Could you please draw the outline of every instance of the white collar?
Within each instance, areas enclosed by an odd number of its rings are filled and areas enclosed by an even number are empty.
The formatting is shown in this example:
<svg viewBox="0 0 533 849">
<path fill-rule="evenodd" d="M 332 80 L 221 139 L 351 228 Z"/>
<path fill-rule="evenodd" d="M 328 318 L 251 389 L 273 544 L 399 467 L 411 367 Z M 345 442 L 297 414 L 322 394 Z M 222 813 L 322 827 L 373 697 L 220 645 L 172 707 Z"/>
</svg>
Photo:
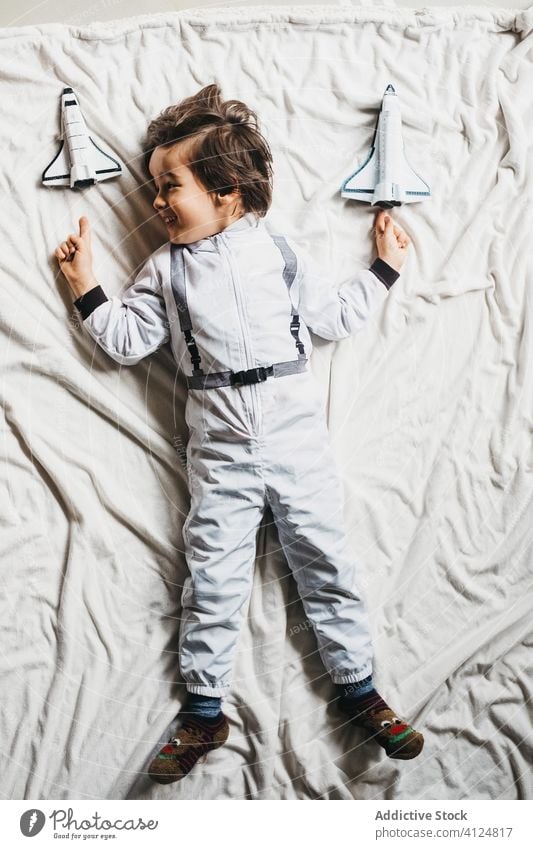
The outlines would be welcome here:
<svg viewBox="0 0 533 849">
<path fill-rule="evenodd" d="M 191 251 L 212 251 L 216 250 L 214 239 L 222 234 L 231 237 L 256 228 L 262 223 L 260 218 L 252 212 L 248 212 L 222 230 L 218 233 L 184 245 L 182 246 Z"/>
<path fill-rule="evenodd" d="M 252 212 L 248 212 L 222 230 L 221 232 L 225 234 L 236 232 L 257 227 L 260 219 Z"/>
</svg>

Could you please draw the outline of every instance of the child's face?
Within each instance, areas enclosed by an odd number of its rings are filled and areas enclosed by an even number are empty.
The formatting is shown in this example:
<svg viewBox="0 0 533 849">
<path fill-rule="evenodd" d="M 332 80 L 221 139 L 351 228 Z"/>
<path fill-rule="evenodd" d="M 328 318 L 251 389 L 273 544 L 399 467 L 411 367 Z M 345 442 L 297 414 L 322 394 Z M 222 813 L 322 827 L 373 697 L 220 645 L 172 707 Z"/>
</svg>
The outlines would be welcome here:
<svg viewBox="0 0 533 849">
<path fill-rule="evenodd" d="M 149 161 L 149 170 L 154 178 L 155 187 L 158 192 L 153 205 L 162 219 L 170 217 L 174 220 L 165 223 L 169 237 L 169 241 L 175 244 L 187 244 L 217 233 L 242 214 L 235 215 L 235 209 L 239 207 L 238 200 L 235 192 L 221 197 L 215 192 L 209 192 L 191 171 L 188 165 L 187 152 L 188 142 L 184 140 L 169 147 L 156 147 Z"/>
</svg>

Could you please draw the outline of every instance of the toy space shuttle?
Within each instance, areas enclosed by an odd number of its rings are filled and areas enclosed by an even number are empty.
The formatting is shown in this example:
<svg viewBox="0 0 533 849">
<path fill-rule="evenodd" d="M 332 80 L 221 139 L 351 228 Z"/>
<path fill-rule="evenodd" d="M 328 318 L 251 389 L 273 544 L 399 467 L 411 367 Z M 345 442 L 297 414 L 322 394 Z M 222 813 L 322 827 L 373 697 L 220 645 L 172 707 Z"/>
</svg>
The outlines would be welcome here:
<svg viewBox="0 0 533 849">
<path fill-rule="evenodd" d="M 341 186 L 342 197 L 358 200 L 383 208 L 390 208 L 406 203 L 421 201 L 430 196 L 430 188 L 411 167 L 405 159 L 399 101 L 393 86 L 389 84 L 385 90 L 369 156 L 357 170 Z"/>
<path fill-rule="evenodd" d="M 100 140 L 96 141 L 89 134 L 75 94 L 71 88 L 64 88 L 61 97 L 61 143 L 58 153 L 42 174 L 42 181 L 45 186 L 69 186 L 72 190 L 92 185 L 97 182 L 121 175 L 123 165 L 117 156 L 106 150 Z"/>
</svg>

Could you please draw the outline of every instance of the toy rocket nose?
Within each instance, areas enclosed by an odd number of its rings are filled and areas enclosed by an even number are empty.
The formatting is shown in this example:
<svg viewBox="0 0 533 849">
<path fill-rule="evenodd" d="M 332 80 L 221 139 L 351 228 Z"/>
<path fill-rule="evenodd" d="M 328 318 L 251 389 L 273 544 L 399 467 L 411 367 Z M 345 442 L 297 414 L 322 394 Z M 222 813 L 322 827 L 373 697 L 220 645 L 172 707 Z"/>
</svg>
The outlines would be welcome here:
<svg viewBox="0 0 533 849">
<path fill-rule="evenodd" d="M 388 84 L 388 85 L 385 91 L 385 94 L 389 93 L 391 94 L 395 94 L 395 90 L 392 84 Z"/>
</svg>

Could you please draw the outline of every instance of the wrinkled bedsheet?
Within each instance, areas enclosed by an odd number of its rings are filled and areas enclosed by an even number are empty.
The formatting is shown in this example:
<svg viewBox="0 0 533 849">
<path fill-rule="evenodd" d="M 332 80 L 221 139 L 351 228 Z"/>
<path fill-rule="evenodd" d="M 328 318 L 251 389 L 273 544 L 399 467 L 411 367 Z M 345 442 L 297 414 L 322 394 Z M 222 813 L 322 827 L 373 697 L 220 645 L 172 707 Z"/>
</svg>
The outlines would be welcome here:
<svg viewBox="0 0 533 849">
<path fill-rule="evenodd" d="M 4 798 L 61 799 L 532 799 L 532 466 L 533 396 L 532 241 L 533 7 L 525 11 L 463 7 L 410 10 L 349 6 L 243 7 L 151 15 L 86 26 L 52 24 L 0 30 L 2 235 L 0 328 L 2 352 L 1 552 L 2 600 L 1 794 Z M 168 735 L 185 696 L 177 655 L 181 586 L 186 573 L 181 530 L 188 508 L 183 382 L 166 347 L 134 368 L 118 367 L 86 335 L 52 252 L 85 213 L 92 223 L 95 275 L 108 294 L 123 294 L 142 262 L 167 238 L 151 209 L 152 191 L 143 178 L 140 149 L 147 124 L 161 109 L 213 81 L 257 109 L 273 149 L 276 185 L 267 223 L 295 238 L 328 268 L 336 285 L 373 260 L 373 209 L 339 197 L 340 184 L 367 156 L 384 88 L 392 81 L 401 102 L 406 156 L 433 189 L 431 199 L 393 211 L 412 241 L 409 257 L 384 305 L 359 334 L 336 344 L 315 338 L 312 368 L 324 392 L 330 432 L 345 495 L 345 520 L 374 630 L 376 686 L 398 711 L 425 734 L 425 751 L 412 762 L 394 762 L 335 712 L 332 692 L 268 510 L 258 533 L 253 592 L 243 618 L 232 692 L 223 705 L 232 725 L 228 743 L 178 785 L 156 786 L 145 776 L 146 765 Z M 79 192 L 42 187 L 40 177 L 58 147 L 59 96 L 64 85 L 74 87 L 88 126 L 128 164 L 122 177 Z"/>
</svg>

